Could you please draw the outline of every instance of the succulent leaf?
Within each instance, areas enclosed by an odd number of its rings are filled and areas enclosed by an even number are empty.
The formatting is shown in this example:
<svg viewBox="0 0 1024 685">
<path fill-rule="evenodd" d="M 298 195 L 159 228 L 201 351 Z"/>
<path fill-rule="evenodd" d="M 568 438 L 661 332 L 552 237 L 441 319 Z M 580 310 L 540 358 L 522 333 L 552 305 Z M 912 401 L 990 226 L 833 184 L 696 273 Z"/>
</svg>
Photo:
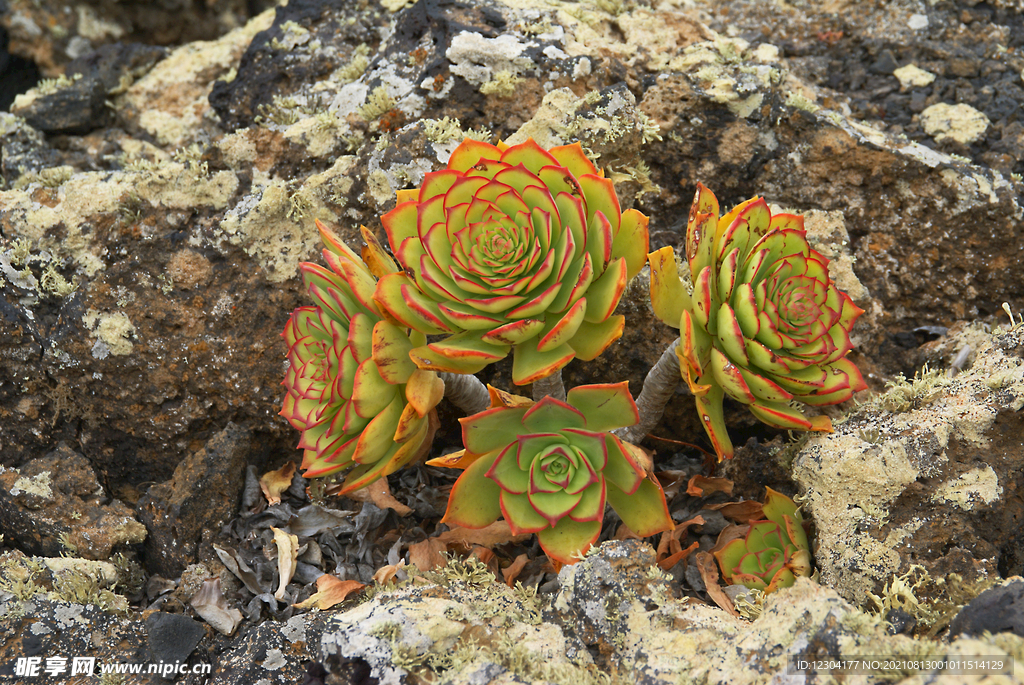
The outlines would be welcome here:
<svg viewBox="0 0 1024 685">
<path fill-rule="evenodd" d="M 647 218 L 635 210 L 622 212 L 611 181 L 601 175 L 576 143 L 547 151 L 532 140 L 513 146 L 466 140 L 452 154 L 446 169 L 427 174 L 418 193 L 399 193 L 400 203 L 381 218 L 393 252 L 406 272 L 390 271 L 381 275 L 371 301 L 391 323 L 427 334 L 449 336 L 413 350 L 411 358 L 420 368 L 470 374 L 505 356 L 490 350 L 478 355 L 480 343 L 515 349 L 513 383 L 523 385 L 556 372 L 577 356 L 586 359 L 595 357 L 621 335 L 621 321 L 613 314 L 627 283 L 646 261 L 648 238 Z M 467 332 L 479 332 L 472 350 L 466 350 Z"/>
<path fill-rule="evenodd" d="M 498 507 L 514 533 L 537 533 L 542 548 L 555 562 L 572 563 L 592 545 L 600 531 L 606 501 L 647 536 L 672 527 L 663 492 L 628 455 L 624 444 L 605 428 L 636 422 L 637 410 L 624 383 L 612 385 L 584 386 L 570 389 L 565 403 L 547 396 L 536 403 L 491 389 L 492 408 L 462 420 L 465 453 L 453 465 L 469 464 L 451 492 L 446 521 L 478 528 L 495 520 L 494 507 Z M 489 486 L 481 489 L 481 477 Z"/>
<path fill-rule="evenodd" d="M 730 584 L 738 584 L 767 593 L 793 585 L 797 576 L 810 576 L 812 572 L 810 549 L 802 518 L 795 504 L 789 497 L 768 488 L 763 507 L 765 520 L 753 521 L 743 526 L 732 526 L 723 530 L 712 553 L 718 561 L 725 581 Z"/>
<path fill-rule="evenodd" d="M 433 409 L 440 400 L 444 385 L 433 372 L 418 370 L 409 357 L 410 350 L 426 341 L 421 333 L 411 332 L 375 302 L 377 275 L 405 278 L 368 231 L 362 230 L 368 244 L 359 257 L 327 224 L 316 222 L 325 245 L 324 257 L 331 270 L 307 262 L 299 266 L 304 282 L 316 305 L 296 309 L 282 333 L 288 347 L 289 367 L 284 380 L 286 391 L 281 413 L 301 434 L 298 447 L 303 450 L 302 470 L 307 478 L 326 476 L 353 466 L 339 492 L 345 493 L 361 487 L 423 455 L 436 429 Z"/>
<path fill-rule="evenodd" d="M 863 311 L 829 281 L 828 260 L 808 245 L 801 216 L 772 213 L 765 200 L 756 197 L 741 203 L 720 218 L 717 198 L 699 183 L 687 225 L 686 252 L 693 282 L 693 293 L 688 298 L 677 273 L 671 247 L 651 253 L 651 301 L 656 315 L 671 326 L 678 320 L 681 341 L 677 349 L 682 375 L 693 392 L 702 424 L 720 459 L 732 457 L 732 445 L 726 430 L 721 405 L 724 394 L 748 406 L 753 415 L 775 427 L 807 430 L 831 430 L 827 417 L 808 418 L 788 403 L 794 400 L 813 406 L 841 403 L 867 387 L 862 376 L 846 355 L 851 350 L 850 329 Z"/>
</svg>

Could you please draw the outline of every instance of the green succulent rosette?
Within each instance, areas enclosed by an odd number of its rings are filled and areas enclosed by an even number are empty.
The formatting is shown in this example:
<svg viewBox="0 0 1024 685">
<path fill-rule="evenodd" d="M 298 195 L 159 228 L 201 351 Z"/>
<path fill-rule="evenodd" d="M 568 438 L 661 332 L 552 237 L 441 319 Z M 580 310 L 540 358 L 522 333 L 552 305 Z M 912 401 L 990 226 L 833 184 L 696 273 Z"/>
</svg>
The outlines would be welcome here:
<svg viewBox="0 0 1024 685">
<path fill-rule="evenodd" d="M 545 150 L 531 140 L 512 146 L 466 140 L 455 149 L 445 169 L 427 174 L 420 189 L 398 191 L 398 205 L 381 218 L 393 252 L 404 271 L 386 275 L 380 280 L 375 297 L 384 315 L 395 323 L 443 339 L 413 348 L 412 358 L 421 369 L 472 374 L 514 351 L 513 382 L 522 386 L 556 372 L 574 358 L 593 359 L 622 335 L 623 316 L 613 314 L 627 282 L 645 265 L 648 242 L 647 217 L 635 210 L 621 211 L 612 183 L 590 163 L 578 143 Z"/>
<path fill-rule="evenodd" d="M 600 535 L 606 502 L 611 505 L 626 525 L 643 538 L 674 527 L 660 486 L 642 467 L 643 452 L 606 431 L 635 424 L 639 417 L 626 383 L 575 387 L 568 392 L 565 403 L 547 396 L 535 404 L 525 400 L 510 406 L 498 406 L 461 420 L 465 450 L 458 463 L 465 470 L 452 489 L 444 522 L 469 528 L 483 528 L 503 516 L 514 534 L 535 533 L 547 556 L 560 563 L 575 563 Z"/>
<path fill-rule="evenodd" d="M 383 320 L 372 296 L 377 281 L 370 268 L 385 274 L 398 269 L 365 228 L 362 234 L 368 243 L 362 259 L 353 252 L 324 224 L 316 222 L 326 248 L 322 253 L 330 269 L 307 262 L 299 265 L 305 287 L 316 304 L 294 310 L 282 334 L 288 346 L 289 367 L 283 384 L 286 390 L 281 413 L 302 434 L 298 447 L 303 450 L 302 469 L 306 478 L 326 476 L 353 466 L 338 493 L 354 491 L 422 456 L 429 448 L 437 425 L 433 409 L 443 396 L 444 384 L 435 373 L 418 369 L 409 358 L 408 351 L 424 342 L 426 337 Z"/>
<path fill-rule="evenodd" d="M 766 593 L 793 585 L 798 576 L 809 577 L 812 572 L 811 553 L 801 514 L 791 499 L 767 487 L 767 492 L 763 509 L 766 520 L 756 521 L 744 526 L 737 526 L 724 530 L 717 549 L 713 551 L 727 583 L 738 584 Z"/>
<path fill-rule="evenodd" d="M 767 424 L 786 429 L 831 431 L 831 423 L 827 416 L 807 417 L 791 404 L 795 401 L 814 406 L 841 403 L 867 387 L 857 367 L 846 356 L 852 348 L 849 331 L 863 311 L 829 279 L 828 260 L 808 245 L 801 215 L 773 214 L 762 197 L 746 200 L 720 219 L 717 198 L 700 183 L 690 212 L 686 238 L 686 259 L 693 287 L 692 296 L 683 284 L 673 249 L 668 246 L 649 255 L 651 270 L 651 298 L 654 312 L 663 322 L 681 330 L 677 351 L 683 375 L 694 395 L 701 420 L 720 460 L 732 456 L 733 448 L 724 423 L 723 398 L 727 395 L 746 405 L 755 416 Z"/>
</svg>

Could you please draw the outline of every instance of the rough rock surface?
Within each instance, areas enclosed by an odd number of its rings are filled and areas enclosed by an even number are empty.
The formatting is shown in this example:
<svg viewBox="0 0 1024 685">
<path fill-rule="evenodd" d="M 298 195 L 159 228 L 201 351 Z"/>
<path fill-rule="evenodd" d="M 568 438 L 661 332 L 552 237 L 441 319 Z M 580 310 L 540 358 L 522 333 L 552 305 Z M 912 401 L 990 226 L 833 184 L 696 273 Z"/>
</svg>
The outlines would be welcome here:
<svg viewBox="0 0 1024 685">
<path fill-rule="evenodd" d="M 1024 455 L 1019 448 L 1024 437 L 1018 411 L 1024 406 L 1024 329 L 971 338 L 978 347 L 970 368 L 950 379 L 940 372 L 899 384 L 854 413 L 831 434 L 811 436 L 792 461 L 792 476 L 802 489 L 817 529 L 815 558 L 823 581 L 852 602 L 864 602 L 868 592 L 878 592 L 894 575 L 908 571 L 911 565 L 920 565 L 937 579 L 956 573 L 968 582 L 1022 574 L 1019 523 L 1024 514 L 1019 497 L 1003 495 L 1021 491 Z"/>
<path fill-rule="evenodd" d="M 0 468 L 0 526 L 5 536 L 17 540 L 20 548 L 28 553 L 46 556 L 58 556 L 65 553 L 91 560 L 108 560 L 115 549 L 140 543 L 146 538 L 146 530 L 128 507 L 118 500 L 108 501 L 87 459 L 62 443 L 52 453 L 24 464 L 18 469 Z"/>
<path fill-rule="evenodd" d="M 150 487 L 137 505 L 140 516 L 151 532 L 146 545 L 146 563 L 151 572 L 171 577 L 178 576 L 197 556 L 200 543 L 205 542 L 237 513 L 244 482 L 245 464 L 250 451 L 251 436 L 249 430 L 229 423 L 226 428 L 211 438 L 204 447 L 185 459 L 179 464 L 170 480 Z"/>
</svg>

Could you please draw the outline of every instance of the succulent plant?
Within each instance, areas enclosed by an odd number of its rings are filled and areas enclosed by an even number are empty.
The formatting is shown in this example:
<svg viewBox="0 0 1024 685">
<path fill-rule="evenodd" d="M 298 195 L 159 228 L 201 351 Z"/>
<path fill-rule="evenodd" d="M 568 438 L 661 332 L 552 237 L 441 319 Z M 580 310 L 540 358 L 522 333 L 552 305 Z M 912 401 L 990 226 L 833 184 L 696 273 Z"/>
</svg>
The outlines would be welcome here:
<svg viewBox="0 0 1024 685">
<path fill-rule="evenodd" d="M 434 372 L 417 369 L 407 354 L 413 347 L 424 344 L 426 338 L 383 319 L 372 297 L 377 277 L 397 271 L 396 265 L 368 231 L 362 229 L 366 243 L 362 259 L 346 246 L 326 225 L 316 222 L 326 248 L 322 253 L 330 269 L 309 262 L 299 265 L 304 283 L 315 304 L 294 311 L 284 330 L 290 365 L 283 383 L 287 389 L 281 413 L 302 435 L 298 447 L 304 450 L 302 466 L 306 478 L 325 476 L 353 465 L 339 492 L 356 490 L 410 462 L 428 450 L 437 424 L 432 410 L 442 397 L 444 385 Z"/>
<path fill-rule="evenodd" d="M 655 314 L 666 323 L 681 330 L 677 351 L 683 375 L 694 395 L 701 420 L 720 460 L 732 456 L 733 448 L 724 423 L 722 404 L 725 394 L 746 405 L 757 418 L 775 427 L 830 432 L 831 424 L 827 416 L 806 417 L 789 403 L 795 399 L 811 406 L 841 403 L 866 386 L 858 368 L 845 357 L 852 347 L 848 333 L 862 311 L 829 280 L 828 260 L 808 245 L 801 215 L 773 214 L 762 197 L 746 200 L 720 219 L 718 202 L 713 193 L 700 183 L 689 216 L 686 239 L 686 256 L 693 288 L 692 296 L 680 278 L 673 250 L 668 246 L 651 254 L 651 296 Z"/>
<path fill-rule="evenodd" d="M 713 551 L 722 571 L 724 579 L 730 584 L 738 584 L 767 593 L 793 585 L 797 576 L 810 576 L 812 569 L 810 549 L 802 518 L 794 502 L 788 497 L 768 488 L 763 509 L 766 520 L 754 521 L 747 525 L 728 528 L 722 532 L 721 548 Z"/>
<path fill-rule="evenodd" d="M 625 383 L 573 387 L 562 402 L 547 395 L 535 404 L 522 398 L 512 402 L 499 392 L 491 395 L 505 398 L 503 404 L 461 420 L 465 452 L 458 463 L 465 468 L 451 492 L 444 522 L 470 528 L 483 528 L 503 516 L 514 534 L 535 533 L 548 556 L 559 563 L 572 563 L 590 548 L 600 534 L 606 501 L 612 506 L 630 530 L 643 537 L 673 528 L 661 487 L 641 466 L 644 453 L 606 431 L 636 423 L 638 412 Z"/>
<path fill-rule="evenodd" d="M 381 218 L 393 252 L 404 270 L 382 276 L 374 296 L 385 317 L 392 323 L 444 339 L 414 347 L 411 356 L 421 369 L 471 374 L 506 356 L 514 348 L 513 383 L 527 384 L 551 374 L 576 357 L 590 361 L 621 336 L 624 318 L 613 314 L 626 284 L 644 265 L 648 243 L 647 218 L 635 209 L 621 212 L 613 186 L 588 160 L 578 143 L 545 150 L 531 139 L 514 146 L 466 140 L 455 149 L 445 169 L 427 174 L 420 188 L 398 191 L 398 205 Z"/>
</svg>

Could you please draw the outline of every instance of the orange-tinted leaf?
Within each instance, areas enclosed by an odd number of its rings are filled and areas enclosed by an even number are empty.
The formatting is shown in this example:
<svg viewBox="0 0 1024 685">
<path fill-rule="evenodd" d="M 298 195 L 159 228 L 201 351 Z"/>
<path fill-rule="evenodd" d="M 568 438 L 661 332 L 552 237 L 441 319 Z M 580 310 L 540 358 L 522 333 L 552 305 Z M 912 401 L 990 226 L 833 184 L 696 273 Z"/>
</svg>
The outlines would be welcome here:
<svg viewBox="0 0 1024 685">
<path fill-rule="evenodd" d="M 491 401 L 491 407 L 529 407 L 535 404 L 533 400 L 524 396 L 516 395 L 489 385 L 487 386 Z"/>
<path fill-rule="evenodd" d="M 446 468 L 451 468 L 464 469 L 476 461 L 482 455 L 470 454 L 464 450 L 460 450 L 427 461 L 425 465 Z"/>
<path fill-rule="evenodd" d="M 675 553 L 658 562 L 658 567 L 665 571 L 669 571 L 699 547 L 699 541 L 694 541 L 690 546 Z"/>
<path fill-rule="evenodd" d="M 393 579 L 397 573 L 406 567 L 406 563 L 404 559 L 397 564 L 392 564 L 386 565 L 377 570 L 373 575 L 373 580 L 380 585 L 385 585 Z"/>
<path fill-rule="evenodd" d="M 724 478 L 707 477 L 698 474 L 692 477 L 688 483 L 686 494 L 698 497 L 704 497 L 717 492 L 722 492 L 728 495 L 732 494 L 734 484 L 731 480 Z"/>
<path fill-rule="evenodd" d="M 393 509 L 401 516 L 407 516 L 412 513 L 412 509 L 394 498 L 391 492 L 386 478 L 379 478 L 361 489 L 348 493 L 348 497 L 357 501 L 370 501 L 380 509 Z"/>
<path fill-rule="evenodd" d="M 718 568 L 713 556 L 709 552 L 701 551 L 695 555 L 695 563 L 711 599 L 721 608 L 733 616 L 739 617 L 739 613 L 735 608 L 731 600 L 722 589 L 718 581 L 719 577 Z"/>
<path fill-rule="evenodd" d="M 447 543 L 438 537 L 433 537 L 414 544 L 409 546 L 409 559 L 411 564 L 417 567 L 420 571 L 427 571 L 445 565 L 446 561 L 444 554 L 448 549 Z"/>
<path fill-rule="evenodd" d="M 734 502 L 710 505 L 705 508 L 720 511 L 725 517 L 742 524 L 744 524 L 750 521 L 760 520 L 764 518 L 763 513 L 762 504 L 753 500 L 747 500 L 739 502 Z"/>
<path fill-rule="evenodd" d="M 323 574 L 316 580 L 317 591 L 306 600 L 293 606 L 300 609 L 315 607 L 321 610 L 326 610 L 345 600 L 351 595 L 363 589 L 365 584 L 352 580 L 343 581 L 329 574 Z"/>
<path fill-rule="evenodd" d="M 510 587 L 514 586 L 516 580 L 529 561 L 527 554 L 522 553 L 507 567 L 500 570 L 505 581 Z"/>
<path fill-rule="evenodd" d="M 260 479 L 260 486 L 270 506 L 281 503 L 281 493 L 288 489 L 292 482 L 296 470 L 296 466 L 294 462 L 289 461 L 278 470 L 265 473 Z"/>
</svg>

